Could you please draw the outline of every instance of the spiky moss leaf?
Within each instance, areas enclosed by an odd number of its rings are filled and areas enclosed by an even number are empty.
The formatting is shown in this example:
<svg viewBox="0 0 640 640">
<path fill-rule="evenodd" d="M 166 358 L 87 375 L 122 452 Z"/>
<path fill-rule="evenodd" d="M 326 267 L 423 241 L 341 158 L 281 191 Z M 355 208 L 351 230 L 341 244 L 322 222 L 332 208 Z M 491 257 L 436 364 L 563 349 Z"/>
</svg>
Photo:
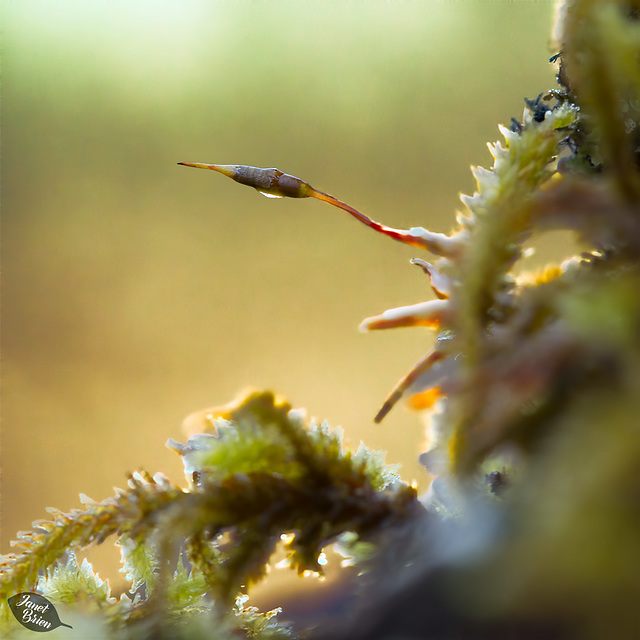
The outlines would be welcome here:
<svg viewBox="0 0 640 640">
<path fill-rule="evenodd" d="M 185 545 L 185 553 L 187 558 L 193 566 L 192 575 L 202 576 L 208 590 L 211 585 L 222 584 L 225 579 L 225 570 L 222 563 L 223 558 L 222 553 L 219 549 L 215 540 L 212 540 L 210 535 L 205 531 L 200 531 L 190 536 Z"/>
<path fill-rule="evenodd" d="M 157 578 L 158 561 L 157 550 L 153 544 L 150 536 L 146 539 L 139 539 L 133 540 L 127 536 L 121 536 L 116 544 L 121 547 L 121 567 L 120 572 L 125 574 L 125 577 L 130 584 L 129 591 L 134 595 L 144 584 L 147 596 L 154 591 Z"/>
<path fill-rule="evenodd" d="M 397 472 L 399 471 L 401 464 L 391 465 L 385 464 L 386 453 L 382 450 L 371 450 L 361 442 L 353 459 L 355 464 L 364 464 L 364 471 L 369 477 L 372 484 L 373 488 L 379 491 L 382 490 L 392 483 L 401 480 Z"/>
<path fill-rule="evenodd" d="M 530 213 L 533 194 L 552 174 L 548 169 L 549 164 L 558 151 L 558 145 L 563 135 L 562 131 L 576 120 L 577 112 L 573 105 L 563 104 L 546 114 L 545 120 L 538 123 L 525 110 L 524 127 L 519 134 L 500 127 L 506 142 L 506 148 L 497 143 L 492 149 L 495 159 L 492 172 L 478 167 L 474 171 L 478 189 L 477 195 L 469 201 L 475 224 L 457 276 L 459 283 L 455 303 L 459 309 L 456 345 L 465 356 L 465 362 L 471 368 L 477 361 L 478 339 L 490 322 L 490 313 L 499 313 L 500 304 L 497 299 L 508 283 L 504 278 L 519 255 L 519 244 L 530 231 Z"/>
<path fill-rule="evenodd" d="M 275 618 L 281 611 L 281 609 L 276 609 L 266 612 L 260 612 L 257 608 L 250 606 L 246 606 L 248 596 L 239 596 L 236 600 L 234 607 L 234 612 L 239 621 L 239 627 L 244 630 L 249 638 L 254 638 L 257 640 L 292 640 L 296 637 L 288 625 L 276 622 Z"/>
<path fill-rule="evenodd" d="M 479 394 L 470 381 L 485 356 L 486 337 L 492 326 L 505 320 L 513 304 L 513 280 L 508 273 L 520 254 L 520 245 L 532 230 L 531 215 L 536 191 L 553 175 L 547 166 L 557 154 L 560 141 L 565 135 L 563 131 L 577 119 L 577 109 L 569 103 L 564 103 L 546 113 L 544 120 L 538 122 L 525 110 L 523 129 L 517 133 L 500 127 L 506 142 L 506 148 L 498 143 L 490 149 L 495 158 L 493 170 L 474 169 L 479 191 L 474 197 L 466 200 L 474 219 L 470 239 L 458 267 L 457 282 L 451 301 L 457 312 L 454 317 L 454 338 L 448 347 L 464 356 L 460 361 L 461 389 L 447 409 L 447 419 L 453 426 L 449 450 L 454 469 L 460 471 L 463 466 L 460 462 L 466 447 L 466 426 L 472 418 L 480 399 Z"/>
<path fill-rule="evenodd" d="M 49 510 L 55 517 L 50 521 L 36 521 L 32 532 L 19 532 L 15 545 L 21 552 L 4 556 L 0 564 L 0 607 L 6 602 L 6 598 L 21 591 L 35 587 L 40 572 L 45 571 L 73 547 L 81 548 L 91 543 L 100 543 L 111 535 L 129 532 L 150 514 L 161 511 L 168 505 L 184 497 L 184 492 L 159 474 L 152 478 L 147 472 L 133 474 L 129 479 L 129 486 L 126 491 L 118 490 L 115 497 L 106 499 L 99 503 L 85 501 L 86 507 L 84 511 L 77 509 L 68 514 L 54 509 Z"/>
<path fill-rule="evenodd" d="M 203 600 L 208 590 L 208 584 L 203 574 L 196 570 L 190 569 L 183 554 L 180 554 L 178 561 L 177 566 L 167 590 L 167 597 L 171 609 L 181 614 L 188 613 L 194 610 L 199 612 L 203 607 Z"/>
<path fill-rule="evenodd" d="M 290 478 L 298 477 L 303 471 L 292 449 L 290 441 L 283 432 L 283 426 L 289 419 L 290 405 L 270 392 L 251 392 L 240 400 L 210 416 L 214 434 L 199 434 L 192 437 L 186 446 L 169 441 L 169 446 L 177 450 L 183 457 L 187 476 L 191 478 L 195 470 L 212 482 L 216 482 L 232 474 L 259 472 L 277 473 Z"/>
<path fill-rule="evenodd" d="M 78 565 L 75 553 L 70 550 L 65 563 L 60 562 L 56 564 L 48 577 L 41 577 L 38 583 L 38 591 L 55 602 L 60 602 L 69 604 L 81 601 L 91 602 L 93 606 L 98 607 L 115 604 L 116 600 L 111 596 L 109 582 L 101 580 L 99 576 L 94 573 L 92 566 L 86 558 Z"/>
<path fill-rule="evenodd" d="M 201 434 L 193 436 L 185 446 L 170 440 L 169 445 L 182 455 L 187 477 L 193 479 L 194 472 L 207 481 L 214 483 L 234 474 L 270 473 L 295 481 L 308 474 L 313 467 L 330 465 L 343 468 L 343 472 L 363 474 L 375 489 L 381 490 L 398 478 L 396 472 L 400 465 L 388 466 L 384 464 L 384 451 L 373 452 L 361 444 L 355 455 L 349 450 L 343 450 L 342 429 L 332 429 L 327 422 L 306 424 L 304 411 L 292 410 L 290 405 L 270 392 L 252 392 L 235 402 L 230 410 L 221 412 L 224 417 L 212 418 L 215 434 Z"/>
<path fill-rule="evenodd" d="M 218 419 L 215 423 L 218 432 L 218 436 L 201 436 L 196 440 L 200 449 L 194 452 L 191 462 L 192 466 L 213 481 L 220 480 L 233 473 L 269 472 L 286 474 L 290 478 L 298 477 L 302 472 L 301 465 L 292 457 L 292 452 L 283 439 L 279 429 L 273 424 L 261 425 L 258 430 L 253 426 L 241 426 Z"/>
</svg>

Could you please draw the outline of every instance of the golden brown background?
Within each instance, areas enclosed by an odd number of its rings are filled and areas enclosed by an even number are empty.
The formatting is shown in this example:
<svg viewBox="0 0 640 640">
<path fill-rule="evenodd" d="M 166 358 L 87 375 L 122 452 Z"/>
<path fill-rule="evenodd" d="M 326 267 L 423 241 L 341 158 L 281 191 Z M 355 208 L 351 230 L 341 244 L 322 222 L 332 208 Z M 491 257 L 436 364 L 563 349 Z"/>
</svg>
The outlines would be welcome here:
<svg viewBox="0 0 640 640">
<path fill-rule="evenodd" d="M 360 335 L 356 327 L 363 317 L 431 296 L 425 276 L 407 261 L 419 252 L 375 234 L 336 209 L 312 200 L 269 200 L 214 173 L 176 166 L 178 160 L 275 166 L 304 179 L 391 226 L 421 226 L 446 233 L 452 226 L 460 192 L 474 192 L 469 164 L 492 165 L 485 143 L 498 139 L 497 124 L 521 116 L 524 98 L 554 86 L 554 68 L 547 64 L 552 2 L 267 2 L 18 0 L 3 3 L 2 199 L 3 219 L 2 552 L 8 552 L 10 539 L 53 505 L 65 510 L 79 506 L 79 491 L 100 500 L 125 483 L 125 473 L 141 467 L 182 480 L 181 460 L 163 445 L 169 437 L 185 441 L 180 422 L 192 411 L 229 401 L 245 386 L 272 387 L 312 414 L 344 427 L 349 441 L 387 450 L 389 463 L 402 462 L 404 479 L 428 482 L 416 461 L 423 436 L 421 423 L 400 406 L 379 426 L 371 421 L 391 387 L 425 352 L 433 338 L 428 329 Z"/>
</svg>

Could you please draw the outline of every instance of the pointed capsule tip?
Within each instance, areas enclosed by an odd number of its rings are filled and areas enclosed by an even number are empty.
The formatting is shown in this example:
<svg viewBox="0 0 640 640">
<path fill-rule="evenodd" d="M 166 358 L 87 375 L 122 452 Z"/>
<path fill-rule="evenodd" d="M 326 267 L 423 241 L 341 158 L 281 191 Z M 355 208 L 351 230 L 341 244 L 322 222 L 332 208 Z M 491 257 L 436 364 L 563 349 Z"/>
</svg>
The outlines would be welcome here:
<svg viewBox="0 0 640 640">
<path fill-rule="evenodd" d="M 185 162 L 178 162 L 177 164 L 189 167 L 202 168 L 213 169 L 217 166 L 215 165 L 203 163 Z"/>
<path fill-rule="evenodd" d="M 184 166 L 197 168 L 208 169 L 216 171 L 233 179 L 237 179 L 236 178 L 238 167 L 237 165 L 225 165 L 209 163 L 185 162 L 181 162 L 177 163 Z"/>
</svg>

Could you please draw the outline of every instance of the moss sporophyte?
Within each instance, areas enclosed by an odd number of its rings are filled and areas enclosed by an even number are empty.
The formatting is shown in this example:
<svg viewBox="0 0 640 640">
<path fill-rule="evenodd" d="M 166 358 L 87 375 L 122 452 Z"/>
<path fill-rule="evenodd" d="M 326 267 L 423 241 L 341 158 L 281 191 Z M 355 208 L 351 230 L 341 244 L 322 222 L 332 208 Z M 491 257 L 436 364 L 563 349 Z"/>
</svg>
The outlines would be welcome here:
<svg viewBox="0 0 640 640">
<path fill-rule="evenodd" d="M 396 386 L 374 419 L 379 423 L 406 391 L 413 392 L 414 404 L 424 409 L 442 395 L 447 381 L 458 368 L 456 361 L 461 353 L 470 358 L 477 342 L 474 334 L 483 327 L 460 326 L 475 316 L 481 325 L 487 325 L 481 318 L 489 309 L 475 306 L 496 307 L 496 294 L 509 268 L 518 256 L 517 240 L 532 227 L 528 218 L 530 197 L 552 174 L 547 168 L 568 128 L 576 119 L 577 107 L 565 103 L 547 111 L 540 123 L 526 110 L 520 134 L 499 127 L 506 141 L 506 148 L 499 143 L 488 145 L 495 161 L 492 172 L 478 167 L 472 169 L 478 184 L 478 191 L 473 197 L 463 196 L 469 215 L 459 217 L 460 228 L 450 235 L 431 232 L 421 227 L 400 230 L 378 223 L 349 205 L 312 187 L 309 183 L 273 168 L 265 169 L 243 165 L 224 165 L 200 163 L 178 163 L 185 166 L 214 170 L 272 197 L 315 198 L 342 209 L 367 226 L 395 240 L 431 252 L 440 258 L 435 265 L 421 259 L 411 260 L 429 276 L 436 299 L 388 310 L 380 315 L 364 320 L 360 327 L 363 331 L 414 326 L 432 327 L 440 333 L 437 344 Z M 493 250 L 493 256 L 476 255 L 474 244 L 481 241 Z M 479 291 L 464 289 L 460 285 L 469 271 L 473 271 L 472 283 Z M 491 216 L 491 224 L 477 229 L 478 218 Z M 486 238 L 476 238 L 484 232 Z"/>
<path fill-rule="evenodd" d="M 640 475 L 640 116 L 640 0 L 560 2 L 555 32 L 559 87 L 526 101 L 523 118 L 499 129 L 505 141 L 489 145 L 493 168 L 473 167 L 477 192 L 461 198 L 465 207 L 452 234 L 433 233 L 421 227 L 400 230 L 378 223 L 349 205 L 278 169 L 198 163 L 179 164 L 214 170 L 271 197 L 314 198 L 338 207 L 379 233 L 436 256 L 410 260 L 429 277 L 434 299 L 386 311 L 361 323 L 363 331 L 418 326 L 436 329 L 436 343 L 394 388 L 375 418 L 378 423 L 403 396 L 428 421 L 428 448 L 419 459 L 434 478 L 428 493 L 419 500 L 414 487 L 401 481 L 380 452 L 344 447 L 341 431 L 310 418 L 271 391 L 248 392 L 230 405 L 204 411 L 203 431 L 184 444 L 168 441 L 184 462 L 187 484 L 183 489 L 160 474 L 132 473 L 127 488 L 98 503 L 82 495 L 83 508 L 35 522 L 33 531 L 19 533 L 15 551 L 0 563 L 0 601 L 25 591 L 38 592 L 61 607 L 84 636 L 117 640 L 169 638 L 361 640 L 487 638 L 565 640 L 640 637 L 637 605 L 640 600 Z M 294 628 L 246 605 L 246 591 L 266 573 L 275 552 L 301 574 L 323 571 L 331 544 L 357 566 L 349 586 L 335 587 L 335 598 L 315 602 L 315 616 Z M 577 256 L 534 273 L 520 272 L 527 242 L 538 233 L 556 229 L 572 232 L 584 249 Z M 75 551 L 114 535 L 120 548 L 129 591 L 117 599 L 86 561 L 76 562 Z M 10 638 L 20 631 L 6 626 Z"/>
<path fill-rule="evenodd" d="M 342 209 L 367 226 L 393 239 L 417 248 L 428 250 L 437 255 L 451 260 L 463 250 L 466 234 L 462 232 L 452 236 L 431 232 L 421 227 L 400 230 L 378 223 L 356 209 L 332 196 L 314 188 L 305 181 L 274 168 L 261 168 L 244 165 L 225 165 L 202 163 L 180 162 L 184 166 L 214 170 L 244 185 L 251 186 L 262 194 L 270 197 L 315 198 Z M 416 326 L 439 327 L 444 319 L 450 314 L 449 293 L 451 284 L 449 278 L 435 266 L 423 260 L 413 259 L 413 263 L 418 265 L 430 276 L 432 288 L 439 299 L 387 311 L 380 316 L 367 319 L 361 324 L 361 329 L 366 331 L 386 328 Z M 405 391 L 418 379 L 424 380 L 421 376 L 440 360 L 440 356 L 433 353 L 422 359 L 410 373 L 396 387 L 375 418 L 379 423 Z"/>
</svg>

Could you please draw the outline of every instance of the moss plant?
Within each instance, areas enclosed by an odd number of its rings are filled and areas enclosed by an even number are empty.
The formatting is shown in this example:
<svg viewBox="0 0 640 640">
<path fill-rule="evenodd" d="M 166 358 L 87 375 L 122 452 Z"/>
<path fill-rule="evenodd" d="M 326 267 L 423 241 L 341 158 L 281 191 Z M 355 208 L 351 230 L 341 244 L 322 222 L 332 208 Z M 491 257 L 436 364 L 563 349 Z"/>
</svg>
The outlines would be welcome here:
<svg viewBox="0 0 640 640">
<path fill-rule="evenodd" d="M 19 533 L 18 542 L 22 552 L 4 560 L 1 598 L 36 588 L 55 602 L 72 603 L 80 597 L 89 599 L 93 611 L 106 617 L 114 628 L 125 628 L 121 633 L 173 637 L 196 632 L 192 617 L 207 613 L 219 637 L 234 637 L 237 630 L 267 638 L 291 637 L 286 626 L 276 627 L 269 621 L 275 612 L 262 616 L 242 606 L 241 593 L 264 574 L 268 560 L 284 534 L 294 533 L 288 543 L 291 566 L 300 571 L 322 572 L 317 560 L 323 548 L 347 531 L 365 540 L 382 528 L 391 527 L 423 511 L 413 488 L 397 481 L 393 469 L 384 465 L 382 455 L 362 447 L 354 453 L 342 449 L 340 432 L 331 430 L 327 424 L 306 424 L 304 414 L 268 392 L 254 392 L 221 412 L 211 425 L 216 434 L 201 434 L 184 446 L 170 440 L 169 445 L 183 456 L 189 480 L 189 489 L 181 489 L 162 476 L 138 472 L 129 478 L 128 489 L 98 504 L 83 496 L 84 510 L 65 514 L 54 510 L 54 520 L 34 522 L 34 531 Z M 79 567 L 71 549 L 102 541 L 113 534 L 122 550 L 123 568 L 130 583 L 130 598 L 111 599 L 108 586 L 93 575 L 86 561 Z"/>
<path fill-rule="evenodd" d="M 395 387 L 375 419 L 381 420 L 403 396 L 426 414 L 431 444 L 420 460 L 435 477 L 428 494 L 419 501 L 414 488 L 400 481 L 379 452 L 345 450 L 339 432 L 312 421 L 270 392 L 251 392 L 233 404 L 208 414 L 209 432 L 169 446 L 184 459 L 188 487 L 179 487 L 161 475 L 132 474 L 126 489 L 99 503 L 82 496 L 83 508 L 67 514 L 52 509 L 52 520 L 35 522 L 33 531 L 18 533 L 16 552 L 1 559 L 0 601 L 6 633 L 17 638 L 21 631 L 9 614 L 5 599 L 19 592 L 36 590 L 74 615 L 74 631 L 59 630 L 71 637 L 138 638 L 374 638 L 640 638 L 640 597 L 640 411 L 640 3 L 636 0 L 574 0 L 558 5 L 558 87 L 527 102 L 523 119 L 500 129 L 505 142 L 489 145 L 494 167 L 473 169 L 478 192 L 462 198 L 466 210 L 458 215 L 458 227 L 448 236 L 417 227 L 401 231 L 376 222 L 345 203 L 282 171 L 237 165 L 183 164 L 212 169 L 274 197 L 317 198 L 342 209 L 376 231 L 436 255 L 435 261 L 411 260 L 429 276 L 435 299 L 391 310 L 362 322 L 365 330 L 427 325 L 439 332 L 436 344 Z M 245 592 L 263 576 L 277 543 L 285 538 L 290 565 L 300 573 L 322 571 L 318 557 L 326 546 L 340 540 L 360 567 L 357 604 L 345 615 L 306 630 L 277 621 L 275 610 L 264 614 L 246 605 Z M 535 274 L 515 275 L 527 238 L 548 228 L 573 231 L 587 249 L 581 255 Z M 113 537 L 120 546 L 130 593 L 116 600 L 86 561 L 78 565 L 73 550 Z"/>
</svg>

